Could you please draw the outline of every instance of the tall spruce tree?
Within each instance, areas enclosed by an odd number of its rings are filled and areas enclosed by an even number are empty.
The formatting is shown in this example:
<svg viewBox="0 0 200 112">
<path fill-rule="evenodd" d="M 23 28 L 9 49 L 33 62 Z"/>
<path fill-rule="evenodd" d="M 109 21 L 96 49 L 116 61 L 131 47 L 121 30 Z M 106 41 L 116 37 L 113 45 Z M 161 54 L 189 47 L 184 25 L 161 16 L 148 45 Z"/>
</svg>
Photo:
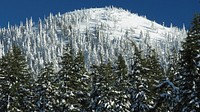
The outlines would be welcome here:
<svg viewBox="0 0 200 112">
<path fill-rule="evenodd" d="M 73 84 L 75 85 L 72 85 L 73 90 L 74 88 L 74 95 L 75 93 L 74 99 L 77 100 L 77 104 L 79 109 L 79 111 L 84 111 L 88 108 L 89 104 L 89 97 L 90 87 L 89 83 L 90 81 L 90 77 L 85 67 L 85 63 L 84 56 L 82 52 L 83 51 L 79 51 L 76 56 L 74 60 L 74 65 L 73 63 L 74 71 L 73 70 L 74 74 L 75 75 L 73 79 L 70 80 L 72 81 L 71 84 L 75 83 Z"/>
<path fill-rule="evenodd" d="M 135 112 L 139 111 L 144 112 L 149 110 L 149 106 L 148 101 L 147 102 L 148 97 L 147 95 L 149 91 L 148 88 L 146 76 L 147 75 L 146 73 L 148 69 L 149 68 L 145 68 L 145 61 L 142 57 L 141 52 L 138 48 L 134 42 L 132 42 L 132 44 L 134 48 L 134 54 L 131 65 L 130 65 L 129 82 L 129 87 L 128 89 L 130 98 L 130 111 L 135 111 Z"/>
<path fill-rule="evenodd" d="M 72 55 L 73 53 L 70 45 L 69 44 L 64 48 L 62 58 L 61 56 L 61 61 L 59 65 L 61 66 L 61 70 L 58 73 L 58 77 L 56 81 L 58 83 L 57 86 L 58 86 L 57 91 L 56 97 L 57 99 L 56 104 L 55 106 L 56 110 L 61 111 L 68 111 L 70 110 L 70 106 L 71 106 L 69 102 L 70 102 L 71 99 L 70 98 L 71 93 L 69 89 L 68 88 L 68 84 L 71 77 L 69 76 L 73 76 L 72 68 L 73 62 L 73 55 Z"/>
<path fill-rule="evenodd" d="M 153 91 L 156 91 L 153 93 L 156 93 L 156 98 L 154 104 L 154 108 L 153 106 L 152 110 L 157 111 L 175 111 L 175 105 L 177 104 L 178 98 L 177 93 L 178 95 L 178 88 L 176 87 L 175 80 L 175 75 L 178 71 L 178 56 L 179 56 L 175 49 L 174 48 L 172 54 L 168 53 L 169 54 L 168 61 L 168 66 L 165 72 L 161 72 L 164 73 L 160 75 L 160 79 Z"/>
<path fill-rule="evenodd" d="M 56 99 L 54 94 L 56 93 L 56 87 L 54 83 L 54 81 L 55 77 L 56 79 L 54 70 L 53 65 L 53 63 L 47 63 L 46 65 L 45 63 L 43 70 L 42 68 L 40 73 L 41 74 L 39 74 L 37 79 L 34 84 L 34 88 L 31 89 L 34 91 L 34 97 L 33 102 L 35 106 L 34 105 L 35 109 L 33 110 L 38 111 L 55 111 L 54 106 L 54 102 L 58 99 Z"/>
<path fill-rule="evenodd" d="M 180 100 L 176 108 L 179 110 L 177 111 L 199 111 L 200 109 L 199 104 L 200 106 L 200 15 L 196 15 L 193 20 L 192 23 L 192 25 L 189 31 L 185 40 L 182 45 L 183 50 L 181 50 L 181 54 L 180 65 L 179 63 L 180 68 L 179 72 L 177 75 L 178 79 L 177 80 L 178 85 L 180 89 L 180 93 L 179 96 Z"/>
<path fill-rule="evenodd" d="M 91 78 L 91 87 L 90 98 L 90 102 L 89 111 L 96 111 L 100 112 L 107 111 L 113 111 L 113 106 L 112 102 L 114 101 L 114 86 L 115 78 L 112 69 L 112 65 L 110 61 L 107 63 L 100 63 L 102 64 L 98 65 L 99 66 L 93 65 L 91 69 L 92 69 Z"/>
<path fill-rule="evenodd" d="M 60 92 L 58 97 L 59 101 L 58 101 L 60 106 L 58 108 L 62 111 L 81 111 L 85 110 L 88 106 L 89 104 L 87 100 L 88 98 L 88 92 L 89 88 L 88 84 L 88 77 L 87 72 L 85 68 L 84 57 L 82 53 L 83 52 L 78 52 L 76 57 L 72 57 L 74 56 L 73 54 L 72 47 L 69 45 L 68 44 L 64 50 L 61 63 L 60 62 L 61 68 L 61 69 L 58 74 L 59 74 L 58 82 Z"/>
<path fill-rule="evenodd" d="M 128 68 L 125 61 L 123 56 L 121 55 L 123 54 L 120 54 L 117 59 L 116 64 L 113 70 L 114 72 L 115 78 L 114 91 L 115 91 L 113 95 L 114 97 L 114 101 L 113 110 L 116 111 L 128 111 L 128 105 L 127 107 L 128 101 L 126 91 L 128 87 Z"/>
<path fill-rule="evenodd" d="M 2 107 L 0 108 L 6 111 L 16 111 L 29 110 L 29 108 L 27 105 L 27 103 L 26 94 L 29 89 L 27 83 L 28 85 L 28 82 L 31 78 L 25 58 L 22 52 L 19 47 L 18 47 L 14 45 L 12 47 L 6 55 L 2 57 L 0 65 L 0 76 L 3 81 L 3 83 L 1 83 L 2 91 L 4 91 L 1 95 L 3 101 L 5 101 Z"/>
<path fill-rule="evenodd" d="M 161 82 L 164 77 L 163 72 L 163 70 L 159 61 L 158 56 L 155 51 L 156 50 L 152 50 L 152 49 L 148 44 L 147 50 L 144 61 L 144 65 L 143 65 L 145 69 L 146 75 L 143 76 L 146 80 L 147 85 L 149 92 L 147 93 L 149 97 L 147 100 L 150 105 L 153 106 L 154 106 L 156 98 L 158 95 L 158 93 L 152 91 L 155 91 L 157 85 Z"/>
</svg>

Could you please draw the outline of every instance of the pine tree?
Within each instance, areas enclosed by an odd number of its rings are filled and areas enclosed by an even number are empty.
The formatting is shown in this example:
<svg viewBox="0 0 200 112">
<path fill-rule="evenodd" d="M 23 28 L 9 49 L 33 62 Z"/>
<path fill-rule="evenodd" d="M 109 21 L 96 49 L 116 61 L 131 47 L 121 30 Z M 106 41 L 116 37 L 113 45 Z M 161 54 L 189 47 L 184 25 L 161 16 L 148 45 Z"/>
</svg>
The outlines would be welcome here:
<svg viewBox="0 0 200 112">
<path fill-rule="evenodd" d="M 69 76 L 73 76 L 72 69 L 73 61 L 73 57 L 72 55 L 73 53 L 71 48 L 70 45 L 66 45 L 65 49 L 64 47 L 63 56 L 61 57 L 61 61 L 60 63 L 61 69 L 58 73 L 58 78 L 56 80 L 58 88 L 57 91 L 56 97 L 57 99 L 56 104 L 55 106 L 56 110 L 61 111 L 69 111 L 70 107 L 69 101 L 71 100 L 69 96 L 71 93 L 69 89 L 68 88 L 68 83 L 71 77 Z"/>
<path fill-rule="evenodd" d="M 128 101 L 126 91 L 128 87 L 128 69 L 125 61 L 122 55 L 120 54 L 118 57 L 115 67 L 113 71 L 114 71 L 115 78 L 114 91 L 115 91 L 113 95 L 114 97 L 114 103 L 113 110 L 116 111 L 128 111 L 128 106 L 127 108 Z"/>
<path fill-rule="evenodd" d="M 113 111 L 113 106 L 112 102 L 114 101 L 114 86 L 115 78 L 112 70 L 112 66 L 111 62 L 107 62 L 109 63 L 100 63 L 102 64 L 98 65 L 99 66 L 93 65 L 91 69 L 92 69 L 91 78 L 91 84 L 90 101 L 90 105 L 88 109 L 88 111 L 97 111 L 101 112 L 106 111 Z"/>
<path fill-rule="evenodd" d="M 147 99 L 149 104 L 152 106 L 154 106 L 156 98 L 158 95 L 158 93 L 152 91 L 155 91 L 157 85 L 161 82 L 164 77 L 163 72 L 163 70 L 159 61 L 158 56 L 155 51 L 156 50 L 152 50 L 152 48 L 148 45 L 147 49 L 147 53 L 146 53 L 144 61 L 144 65 L 143 65 L 145 69 L 146 75 L 145 73 L 144 77 L 146 80 L 147 87 L 149 91 L 147 94 L 148 94 L 149 98 Z"/>
<path fill-rule="evenodd" d="M 18 47 L 14 45 L 6 55 L 2 57 L 0 68 L 0 76 L 4 81 L 1 86 L 5 92 L 2 94 L 4 102 L 5 100 L 6 102 L 3 108 L 4 109 L 6 109 L 6 111 L 17 111 L 28 110 L 29 107 L 27 106 L 26 102 L 26 95 L 28 88 L 28 81 L 31 79 L 25 58 L 22 53 L 19 47 Z"/>
<path fill-rule="evenodd" d="M 199 66 L 200 60 L 200 15 L 196 15 L 193 20 L 192 25 L 192 26 L 189 31 L 185 40 L 182 45 L 183 49 L 180 53 L 181 53 L 181 57 L 179 67 L 180 65 L 180 69 L 178 74 L 177 75 L 178 79 L 177 80 L 178 85 L 180 89 L 180 96 L 179 94 L 180 100 L 176 108 L 179 110 L 177 111 L 199 111 L 200 99 L 200 64 Z"/>
<path fill-rule="evenodd" d="M 6 76 L 5 69 L 7 65 L 8 67 L 8 65 L 7 61 L 9 60 L 8 57 L 7 53 L 4 57 L 3 55 L 2 58 L 0 60 L 0 110 L 3 111 L 8 111 L 7 106 L 8 108 L 8 101 L 10 97 L 9 94 L 10 96 L 9 86 L 10 78 L 7 74 Z"/>
<path fill-rule="evenodd" d="M 89 99 L 90 103 L 88 108 L 87 111 L 101 111 L 102 106 L 100 105 L 99 104 L 101 97 L 99 96 L 101 96 L 99 87 L 101 83 L 99 83 L 100 79 L 102 79 L 100 73 L 99 75 L 97 68 L 99 67 L 95 65 L 94 64 L 91 68 L 91 72 L 90 74 L 91 80 L 90 84 L 91 82 L 91 91 L 89 97 Z"/>
<path fill-rule="evenodd" d="M 71 46 L 67 46 L 64 50 L 63 57 L 62 55 L 61 69 L 58 74 L 59 74 L 59 78 L 58 80 L 59 86 L 59 90 L 60 92 L 58 98 L 59 96 L 59 107 L 57 107 L 61 109 L 61 111 L 80 111 L 85 110 L 88 106 L 89 105 L 88 100 L 89 82 L 88 84 L 89 77 L 88 79 L 88 74 L 85 68 L 84 57 L 82 53 L 83 52 L 78 52 L 77 56 L 75 57 L 73 57 L 73 52 Z"/>
<path fill-rule="evenodd" d="M 54 107 L 54 103 L 56 100 L 55 95 L 54 95 L 56 91 L 55 92 L 56 88 L 56 85 L 54 84 L 55 74 L 53 66 L 53 63 L 47 63 L 49 64 L 45 64 L 44 68 L 42 69 L 40 74 L 39 74 L 38 78 L 35 82 L 33 90 L 35 95 L 34 98 L 35 111 L 54 111 L 56 110 L 52 107 Z"/>
<path fill-rule="evenodd" d="M 129 81 L 128 93 L 130 98 L 130 111 L 140 111 L 144 112 L 149 110 L 149 105 L 147 100 L 148 98 L 147 93 L 149 92 L 146 79 L 147 75 L 146 73 L 148 69 L 146 68 L 145 67 L 144 62 L 145 62 L 143 58 L 142 57 L 141 52 L 137 47 L 133 41 L 132 44 L 134 48 L 134 54 L 131 65 L 130 66 Z"/>
<path fill-rule="evenodd" d="M 152 110 L 157 111 L 175 111 L 175 105 L 177 104 L 178 100 L 177 93 L 178 95 L 178 87 L 176 87 L 175 80 L 175 74 L 177 73 L 178 69 L 178 56 L 177 52 L 172 51 L 174 52 L 171 54 L 169 54 L 169 56 L 167 68 L 165 72 L 161 72 L 159 81 L 158 81 L 156 85 L 152 91 L 156 91 L 154 92 L 156 96 L 154 100 L 154 105 L 152 109 Z M 160 67 L 158 66 L 154 66 L 158 68 Z M 165 70 L 160 69 L 163 71 Z M 156 77 L 159 78 L 159 77 L 160 76 Z"/>
<path fill-rule="evenodd" d="M 154 111 L 175 111 L 176 107 L 174 106 L 177 104 L 177 100 L 178 88 L 168 79 L 163 79 L 163 81 L 162 81 L 157 85 L 155 90 L 154 90 L 157 95 L 154 107 L 151 109 Z"/>
</svg>

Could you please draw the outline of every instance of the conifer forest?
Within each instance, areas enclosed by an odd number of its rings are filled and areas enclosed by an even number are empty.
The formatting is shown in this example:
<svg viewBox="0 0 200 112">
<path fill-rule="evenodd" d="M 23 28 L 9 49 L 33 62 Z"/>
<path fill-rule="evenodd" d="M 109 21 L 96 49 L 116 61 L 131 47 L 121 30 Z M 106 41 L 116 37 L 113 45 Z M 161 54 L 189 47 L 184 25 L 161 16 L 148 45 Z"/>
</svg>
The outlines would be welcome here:
<svg viewBox="0 0 200 112">
<path fill-rule="evenodd" d="M 150 27 L 143 30 L 139 27 L 132 29 L 125 30 L 121 29 L 116 25 L 121 22 L 112 16 L 110 18 L 108 13 L 101 17 L 102 21 L 112 21 L 112 27 L 103 22 L 101 24 L 95 23 L 90 10 L 83 9 L 79 11 L 71 12 L 64 15 L 51 15 L 43 21 L 39 20 L 37 24 L 28 19 L 24 25 L 23 23 L 19 26 L 10 26 L 6 29 L 0 29 L 0 112 L 199 112 L 200 110 L 200 15 L 196 14 L 191 21 L 191 25 L 188 31 L 184 29 L 179 29 L 172 26 L 168 29 L 163 26 L 148 20 Z M 118 12 L 129 15 L 130 14 L 122 9 L 113 8 L 108 7 L 105 11 Z M 155 39 L 158 35 L 162 35 L 163 38 Z M 145 17 L 141 17 L 143 21 L 147 21 Z M 96 9 L 96 13 L 102 13 Z M 91 22 L 94 25 L 86 25 Z M 102 19 L 105 15 L 107 20 Z"/>
</svg>

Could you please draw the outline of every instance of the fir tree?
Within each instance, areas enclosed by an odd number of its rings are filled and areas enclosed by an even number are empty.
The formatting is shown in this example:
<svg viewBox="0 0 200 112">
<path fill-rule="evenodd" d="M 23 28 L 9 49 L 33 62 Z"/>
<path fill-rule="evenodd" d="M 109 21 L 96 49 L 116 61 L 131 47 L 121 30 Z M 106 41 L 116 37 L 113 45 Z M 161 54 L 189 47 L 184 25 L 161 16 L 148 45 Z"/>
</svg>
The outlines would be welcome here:
<svg viewBox="0 0 200 112">
<path fill-rule="evenodd" d="M 189 31 L 185 40 L 182 45 L 183 49 L 180 53 L 181 53 L 181 57 L 179 67 L 180 65 L 180 69 L 178 74 L 177 75 L 178 79 L 177 80 L 178 85 L 180 89 L 180 96 L 179 94 L 180 100 L 176 108 L 179 110 L 177 111 L 199 111 L 200 99 L 200 64 L 199 66 L 200 60 L 200 15 L 196 15 L 193 20 L 192 25 Z"/>
<path fill-rule="evenodd" d="M 56 79 L 54 70 L 53 65 L 52 63 L 47 63 L 49 64 L 45 64 L 44 68 L 42 69 L 40 74 L 39 74 L 38 78 L 35 82 L 33 90 L 35 95 L 34 97 L 35 111 L 51 111 L 56 110 L 52 107 L 54 107 L 54 102 L 58 99 L 56 99 L 54 94 L 56 93 L 56 87 L 54 83 L 54 81 L 55 77 Z"/>
<path fill-rule="evenodd" d="M 152 91 L 155 91 L 157 85 L 161 82 L 164 77 L 163 78 L 164 74 L 163 76 L 163 70 L 161 66 L 159 61 L 158 56 L 155 51 L 156 50 L 152 50 L 150 46 L 148 44 L 147 51 L 144 61 L 144 65 L 143 65 L 145 69 L 145 73 L 146 72 L 144 76 L 143 76 L 146 80 L 147 87 L 149 91 L 147 94 L 148 94 L 149 98 L 147 99 L 149 104 L 152 106 L 154 106 L 155 101 L 157 96 L 158 96 L 158 93 Z"/>
<path fill-rule="evenodd" d="M 61 90 L 59 94 L 60 94 L 64 97 L 60 97 L 59 102 L 60 102 L 62 106 L 61 110 L 76 111 L 80 111 L 85 110 L 88 106 L 89 105 L 88 101 L 88 97 L 89 85 L 88 80 L 89 80 L 87 72 L 85 68 L 84 57 L 82 53 L 83 52 L 78 52 L 77 56 L 75 57 L 73 57 L 73 55 L 72 48 L 69 46 L 68 45 L 64 51 L 62 58 L 61 67 L 62 67 L 59 73 L 59 89 Z"/>
<path fill-rule="evenodd" d="M 114 91 L 115 91 L 113 95 L 114 97 L 114 103 L 113 110 L 116 111 L 126 111 L 128 110 L 127 103 L 128 105 L 128 101 L 126 91 L 128 87 L 128 69 L 125 61 L 122 55 L 120 54 L 118 57 L 116 64 L 116 65 L 113 71 L 114 71 L 115 78 Z"/>
<path fill-rule="evenodd" d="M 19 47 L 18 47 L 14 45 L 6 55 L 2 57 L 0 68 L 0 76 L 3 80 L 3 82 L 1 86 L 4 93 L 2 93 L 3 101 L 6 101 L 4 105 L 3 106 L 3 110 L 6 109 L 6 111 L 17 111 L 28 110 L 29 107 L 27 106 L 26 101 L 27 103 L 26 95 L 28 88 L 28 81 L 31 79 L 25 58 L 22 53 Z"/>
<path fill-rule="evenodd" d="M 58 78 L 56 80 L 58 87 L 56 97 L 57 99 L 55 108 L 57 109 L 55 110 L 62 111 L 69 111 L 70 107 L 69 101 L 70 103 L 70 97 L 69 97 L 71 93 L 69 89 L 68 88 L 68 83 L 71 77 L 69 76 L 73 76 L 72 68 L 73 62 L 73 57 L 72 55 L 73 53 L 71 48 L 70 45 L 66 45 L 65 49 L 64 47 L 63 56 L 61 57 L 61 61 L 60 63 L 61 69 L 58 73 Z"/>
<path fill-rule="evenodd" d="M 149 92 L 147 83 L 146 79 L 147 75 L 146 73 L 148 69 L 146 68 L 145 67 L 144 62 L 145 62 L 143 58 L 142 57 L 141 52 L 137 47 L 133 41 L 132 44 L 134 48 L 134 52 L 135 52 L 133 57 L 132 62 L 130 66 L 129 81 L 128 93 L 130 98 L 129 97 L 130 103 L 130 111 L 143 111 L 141 112 L 148 111 L 149 109 L 149 105 L 147 100 L 148 98 L 147 93 Z"/>
<path fill-rule="evenodd" d="M 112 103 L 110 103 L 114 101 L 114 75 L 112 70 L 112 66 L 111 62 L 105 63 L 107 64 L 102 63 L 98 66 L 94 65 L 92 66 L 91 81 L 91 87 L 90 98 L 90 102 L 89 111 L 97 111 L 101 112 L 106 111 L 112 111 L 113 107 Z"/>
</svg>

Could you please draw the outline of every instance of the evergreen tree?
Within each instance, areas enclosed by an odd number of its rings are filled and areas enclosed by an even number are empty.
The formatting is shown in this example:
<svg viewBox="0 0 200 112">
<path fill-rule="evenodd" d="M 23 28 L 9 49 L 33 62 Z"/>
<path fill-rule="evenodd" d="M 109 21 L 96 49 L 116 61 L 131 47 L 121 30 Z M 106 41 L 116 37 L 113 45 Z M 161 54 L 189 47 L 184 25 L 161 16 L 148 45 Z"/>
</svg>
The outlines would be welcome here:
<svg viewBox="0 0 200 112">
<path fill-rule="evenodd" d="M 116 111 L 128 111 L 128 106 L 127 108 L 128 101 L 126 91 L 128 87 L 128 69 L 125 61 L 122 55 L 120 54 L 118 57 L 116 64 L 116 65 L 113 71 L 114 71 L 115 78 L 114 91 L 115 91 L 113 95 L 114 97 L 114 103 L 113 110 Z"/>
<path fill-rule="evenodd" d="M 168 52 L 169 56 L 167 68 L 165 72 L 160 72 L 164 74 L 160 74 L 160 79 L 156 84 L 156 85 L 152 91 L 156 91 L 154 92 L 156 96 L 154 100 L 154 105 L 152 109 L 152 110 L 157 111 L 175 111 L 175 105 L 177 104 L 178 98 L 177 93 L 178 95 L 178 87 L 175 86 L 175 75 L 178 71 L 178 56 L 177 52 L 173 51 L 172 55 L 171 53 L 170 55 Z M 159 66 L 155 66 L 158 68 L 159 68 Z M 162 71 L 164 71 L 163 69 Z M 161 65 L 160 66 L 161 68 Z M 159 79 L 159 76 L 158 77 Z"/>
<path fill-rule="evenodd" d="M 9 83 L 11 79 L 12 78 L 8 76 L 5 72 L 6 66 L 8 67 L 8 63 L 7 63 L 9 59 L 9 56 L 6 54 L 7 55 L 3 56 L 2 57 L 0 60 L 0 110 L 3 111 L 8 111 L 7 106 L 8 108 L 8 103 L 10 98 Z"/>
<path fill-rule="evenodd" d="M 59 74 L 59 78 L 58 80 L 59 86 L 59 90 L 60 92 L 58 98 L 59 96 L 59 107 L 61 111 L 80 111 L 85 110 L 88 106 L 89 105 L 88 100 L 88 94 L 89 88 L 88 77 L 87 72 L 85 68 L 84 57 L 82 53 L 80 52 L 79 51 L 76 57 L 73 57 L 73 52 L 71 46 L 67 46 L 64 50 L 63 56 L 61 57 L 62 59 L 60 66 L 61 64 L 61 69 L 58 74 Z"/>
<path fill-rule="evenodd" d="M 115 78 L 112 70 L 112 66 L 111 62 L 107 62 L 109 63 L 101 63 L 99 66 L 93 65 L 92 69 L 91 78 L 91 84 L 90 101 L 90 105 L 88 109 L 90 111 L 96 111 L 100 112 L 107 111 L 113 111 L 113 106 L 112 102 L 114 101 L 114 83 Z"/>
<path fill-rule="evenodd" d="M 160 82 L 160 85 L 159 83 L 154 91 L 159 95 L 157 95 L 154 107 L 151 109 L 154 111 L 167 111 L 165 112 L 169 111 L 172 112 L 176 110 L 175 104 L 176 106 L 177 102 L 177 98 L 178 99 L 177 95 L 178 93 L 178 89 L 170 80 L 166 79 L 164 79 L 164 80 Z"/>
<path fill-rule="evenodd" d="M 87 109 L 89 105 L 89 95 L 90 87 L 89 83 L 90 79 L 89 75 L 85 67 L 85 63 L 84 56 L 82 52 L 83 51 L 79 51 L 76 56 L 74 60 L 73 69 L 74 67 L 73 72 L 75 76 L 71 79 L 71 83 L 70 81 L 69 84 L 73 84 L 71 88 L 74 89 L 74 95 L 75 93 L 74 99 L 78 102 L 76 102 L 77 104 L 76 105 L 78 106 L 79 110 L 83 111 Z"/>
<path fill-rule="evenodd" d="M 73 76 L 72 68 L 73 62 L 73 57 L 72 55 L 73 53 L 71 48 L 70 45 L 66 45 L 65 49 L 64 47 L 63 56 L 61 57 L 61 61 L 60 63 L 61 69 L 58 73 L 58 79 L 57 77 L 56 81 L 58 84 L 57 92 L 56 97 L 57 99 L 56 104 L 55 106 L 56 110 L 61 111 L 68 111 L 70 108 L 70 103 L 69 105 L 70 100 L 71 100 L 69 96 L 70 96 L 71 93 L 69 89 L 68 88 L 68 83 L 71 78 L 70 76 Z"/>
<path fill-rule="evenodd" d="M 145 67 L 144 62 L 145 62 L 143 58 L 142 57 L 141 53 L 133 41 L 132 44 L 134 48 L 134 54 L 131 65 L 130 66 L 129 81 L 129 88 L 128 86 L 130 105 L 130 111 L 136 111 L 134 112 L 140 111 L 144 112 L 149 110 L 149 105 L 147 100 L 148 98 L 147 93 L 149 92 L 147 83 L 146 79 L 147 75 L 146 73 L 148 69 L 146 68 Z"/>
<path fill-rule="evenodd" d="M 181 53 L 181 57 L 179 67 L 180 65 L 180 69 L 178 74 L 177 75 L 177 82 L 180 89 L 180 93 L 179 96 L 180 100 L 176 108 L 179 110 L 177 111 L 199 111 L 200 99 L 200 56 L 200 15 L 196 15 L 193 20 L 192 25 L 192 26 L 189 31 L 185 40 L 182 45 L 183 49 L 180 53 Z"/>
<path fill-rule="evenodd" d="M 33 90 L 35 95 L 34 97 L 35 111 L 53 111 L 53 110 L 55 111 L 54 107 L 54 103 L 56 100 L 54 93 L 56 93 L 56 87 L 54 83 L 55 75 L 55 74 L 54 70 L 53 65 L 52 63 L 47 63 L 49 64 L 45 64 L 44 68 L 42 69 L 40 74 L 39 74 L 38 78 L 35 82 Z"/>
<path fill-rule="evenodd" d="M 146 74 L 144 76 L 145 80 L 146 78 L 146 82 L 149 92 L 147 93 L 149 97 L 148 100 L 147 98 L 149 104 L 152 106 L 154 106 L 156 98 L 158 95 L 158 93 L 152 91 L 155 91 L 157 85 L 161 82 L 164 77 L 163 76 L 163 70 L 161 66 L 159 61 L 158 56 L 155 51 L 156 50 L 152 50 L 150 46 L 148 44 L 147 51 L 144 61 L 144 65 L 143 65 L 145 69 Z"/>
<path fill-rule="evenodd" d="M 25 58 L 19 47 L 18 47 L 14 45 L 6 55 L 2 57 L 0 67 L 0 76 L 2 80 L 3 78 L 3 83 L 1 84 L 2 90 L 3 91 L 4 91 L 1 96 L 3 101 L 5 101 L 5 105 L 4 103 L 1 108 L 4 110 L 4 109 L 7 111 L 18 111 L 27 110 L 30 108 L 27 106 L 26 95 L 28 88 L 29 90 L 27 83 L 28 85 L 28 81 L 31 79 Z"/>
</svg>

